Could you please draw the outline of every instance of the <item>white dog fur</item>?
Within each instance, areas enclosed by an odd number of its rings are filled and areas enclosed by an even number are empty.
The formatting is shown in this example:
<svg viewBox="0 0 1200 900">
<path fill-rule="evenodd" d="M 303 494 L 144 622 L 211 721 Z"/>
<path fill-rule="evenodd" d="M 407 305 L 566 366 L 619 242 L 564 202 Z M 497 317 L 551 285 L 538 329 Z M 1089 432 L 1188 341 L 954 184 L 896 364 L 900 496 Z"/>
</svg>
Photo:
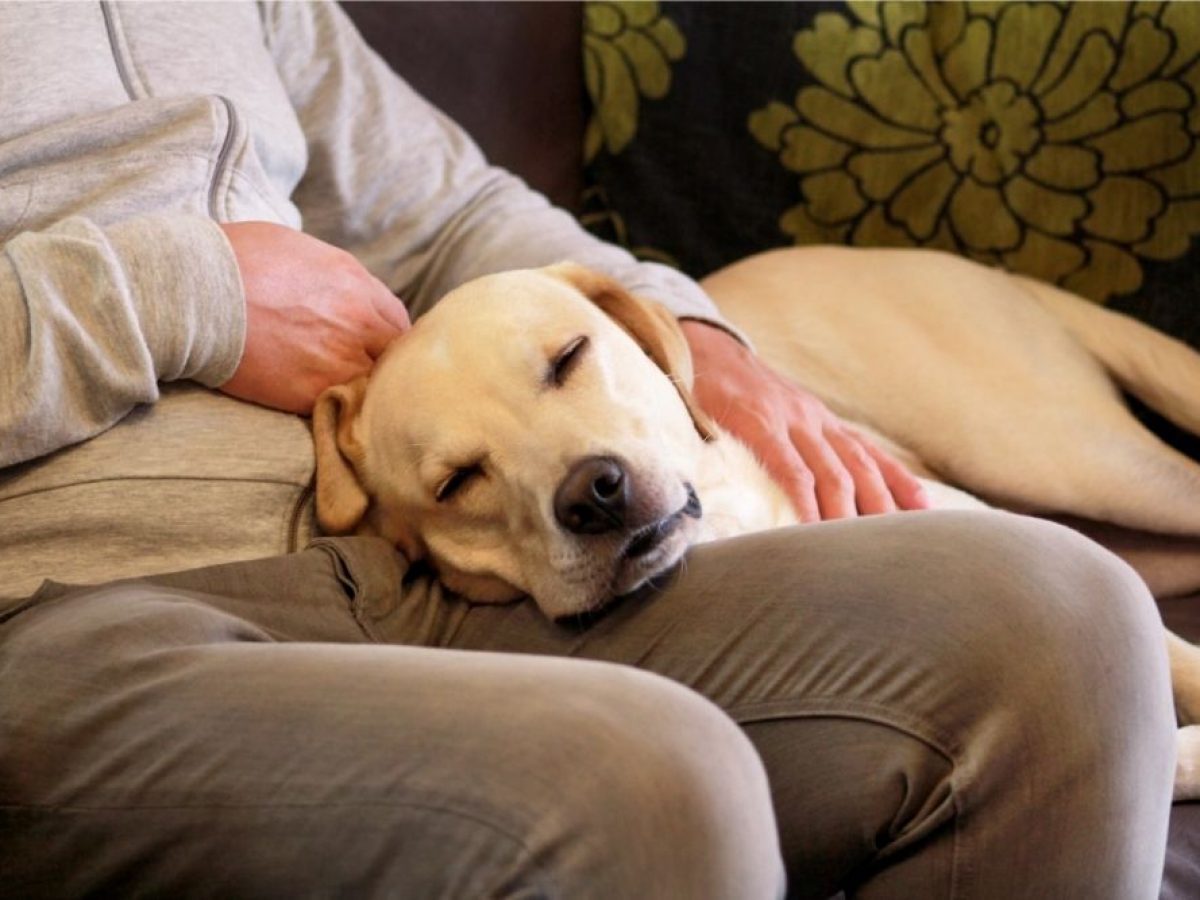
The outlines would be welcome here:
<svg viewBox="0 0 1200 900">
<path fill-rule="evenodd" d="M 529 594 L 551 618 L 591 611 L 670 570 L 693 543 L 796 522 L 792 507 L 747 449 L 716 426 L 690 399 L 691 367 L 686 345 L 671 316 L 596 273 L 568 265 L 487 276 L 453 291 L 384 354 L 369 377 L 325 391 L 314 410 L 318 518 L 327 533 L 374 533 L 390 540 L 411 559 L 428 559 L 447 587 L 478 602 L 502 602 Z M 1183 426 L 1200 432 L 1200 359 L 1181 343 L 1063 292 L 929 251 L 810 249 L 766 253 L 718 272 L 703 284 L 762 354 L 920 474 L 936 508 L 1001 506 L 1104 523 L 1124 553 L 1160 595 L 1200 587 L 1200 467 L 1151 437 L 1125 409 L 1113 380 Z M 1181 735 L 1176 797 L 1200 797 L 1200 663 L 1200 649 L 1167 634 Z M 612 523 L 602 497 L 590 519 L 586 497 L 620 488 L 620 511 Z M 582 475 L 584 508 L 573 502 Z"/>
</svg>

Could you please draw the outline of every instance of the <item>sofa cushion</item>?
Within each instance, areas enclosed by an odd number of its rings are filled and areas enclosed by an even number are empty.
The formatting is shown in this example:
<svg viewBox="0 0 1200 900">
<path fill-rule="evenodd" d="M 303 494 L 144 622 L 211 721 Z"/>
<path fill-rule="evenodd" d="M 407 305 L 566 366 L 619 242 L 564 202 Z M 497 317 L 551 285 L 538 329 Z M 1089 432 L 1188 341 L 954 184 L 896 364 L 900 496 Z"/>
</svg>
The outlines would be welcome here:
<svg viewBox="0 0 1200 900">
<path fill-rule="evenodd" d="M 621 3 L 586 3 L 585 62 L 591 99 L 585 220 L 597 233 L 619 240 L 643 256 L 673 262 L 696 277 L 765 247 L 801 243 L 937 247 L 1048 280 L 1130 313 L 1200 347 L 1200 279 L 1193 239 L 1200 226 L 1200 4 L 862 3 L 829 4 Z"/>
</svg>

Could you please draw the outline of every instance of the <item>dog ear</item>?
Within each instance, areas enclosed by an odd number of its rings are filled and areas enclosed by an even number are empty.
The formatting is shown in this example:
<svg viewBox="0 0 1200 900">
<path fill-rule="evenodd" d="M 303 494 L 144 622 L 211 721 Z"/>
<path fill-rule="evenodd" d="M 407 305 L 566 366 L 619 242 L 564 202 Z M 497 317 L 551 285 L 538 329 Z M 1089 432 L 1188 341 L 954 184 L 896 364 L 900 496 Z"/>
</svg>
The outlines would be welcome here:
<svg viewBox="0 0 1200 900">
<path fill-rule="evenodd" d="M 562 263 L 548 268 L 547 272 L 576 288 L 632 336 L 647 354 L 674 384 L 684 403 L 700 436 L 706 441 L 714 439 L 717 424 L 699 406 L 692 394 L 694 375 L 690 350 L 676 319 L 666 308 L 657 303 L 642 300 L 627 291 L 613 279 L 574 263 Z"/>
<path fill-rule="evenodd" d="M 358 475 L 364 456 L 363 449 L 353 434 L 352 425 L 361 408 L 367 381 L 364 375 L 346 384 L 332 387 L 319 394 L 313 410 L 312 422 L 316 462 L 316 508 L 318 521 L 324 531 L 333 535 L 353 532 L 365 514 L 370 502 Z"/>
</svg>

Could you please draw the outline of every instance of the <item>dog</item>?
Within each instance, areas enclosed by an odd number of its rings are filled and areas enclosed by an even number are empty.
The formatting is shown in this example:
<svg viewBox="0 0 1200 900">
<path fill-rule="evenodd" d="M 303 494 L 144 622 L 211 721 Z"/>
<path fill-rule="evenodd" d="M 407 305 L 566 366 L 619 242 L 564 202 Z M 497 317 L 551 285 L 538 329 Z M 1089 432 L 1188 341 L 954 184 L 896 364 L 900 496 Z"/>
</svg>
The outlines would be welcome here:
<svg viewBox="0 0 1200 900">
<path fill-rule="evenodd" d="M 1129 561 L 1159 598 L 1195 593 L 1200 587 L 1200 465 L 1162 443 L 1137 421 L 1120 396 L 1124 389 L 1188 432 L 1200 435 L 1200 353 L 1148 326 L 1053 287 L 936 251 L 814 247 L 769 251 L 718 271 L 702 283 L 727 317 L 741 328 L 762 356 L 922 476 L 958 486 L 996 507 L 1064 519 Z"/>
<path fill-rule="evenodd" d="M 694 402 L 688 346 L 670 313 L 633 296 L 612 280 L 569 263 L 487 276 L 452 291 L 384 352 L 370 375 L 323 392 L 313 411 L 318 521 L 328 534 L 379 534 L 412 560 L 427 559 L 447 588 L 475 602 L 498 603 L 529 595 L 551 619 L 594 611 L 671 571 L 694 543 L 797 523 L 793 507 L 748 448 L 727 434 Z M 869 251 L 871 258 L 838 256 L 855 251 L 822 248 L 767 253 L 718 272 L 702 284 L 770 362 L 821 398 L 919 474 L 935 508 L 986 508 L 990 503 L 1022 511 L 1076 516 L 1140 534 L 1156 529 L 1170 536 L 1200 536 L 1200 468 L 1152 439 L 1124 408 L 1108 371 L 1182 425 L 1196 427 L 1200 414 L 1187 412 L 1182 382 L 1157 383 L 1151 361 L 1200 373 L 1200 364 L 1181 344 L 1067 294 L 944 255 L 920 251 Z M 1181 731 L 1177 797 L 1200 793 L 1200 649 L 1167 633 Z M 1168 566 L 1152 573 L 1162 589 L 1187 589 L 1189 568 Z M 1132 499 L 1148 479 L 1154 488 Z"/>
</svg>

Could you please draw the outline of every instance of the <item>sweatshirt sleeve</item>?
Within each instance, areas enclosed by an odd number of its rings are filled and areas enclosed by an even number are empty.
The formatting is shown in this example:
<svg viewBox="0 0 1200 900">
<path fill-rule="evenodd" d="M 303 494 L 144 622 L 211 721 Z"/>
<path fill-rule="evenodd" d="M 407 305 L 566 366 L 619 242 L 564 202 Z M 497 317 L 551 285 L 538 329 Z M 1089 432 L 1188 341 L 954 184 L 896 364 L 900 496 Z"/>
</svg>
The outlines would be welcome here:
<svg viewBox="0 0 1200 900">
<path fill-rule="evenodd" d="M 20 233 L 8 240 L 0 251 L 0 418 L 0 467 L 34 458 L 104 431 L 136 405 L 158 399 L 157 382 L 189 378 L 214 387 L 230 378 L 240 359 L 245 330 L 242 288 L 234 256 L 218 225 L 202 217 L 164 215 L 134 218 L 103 229 L 84 217 L 67 218 L 42 231 Z"/>
<path fill-rule="evenodd" d="M 627 251 L 592 237 L 566 212 L 556 208 L 517 177 L 488 164 L 466 133 L 415 93 L 368 47 L 337 3 L 268 3 L 263 9 L 268 43 L 308 141 L 309 167 L 293 197 L 303 214 L 305 231 L 352 252 L 419 315 L 448 290 L 472 278 L 492 272 L 572 260 L 610 275 L 634 292 L 658 300 L 678 316 L 706 320 L 732 331 L 694 280 L 664 265 L 637 262 Z"/>
</svg>

